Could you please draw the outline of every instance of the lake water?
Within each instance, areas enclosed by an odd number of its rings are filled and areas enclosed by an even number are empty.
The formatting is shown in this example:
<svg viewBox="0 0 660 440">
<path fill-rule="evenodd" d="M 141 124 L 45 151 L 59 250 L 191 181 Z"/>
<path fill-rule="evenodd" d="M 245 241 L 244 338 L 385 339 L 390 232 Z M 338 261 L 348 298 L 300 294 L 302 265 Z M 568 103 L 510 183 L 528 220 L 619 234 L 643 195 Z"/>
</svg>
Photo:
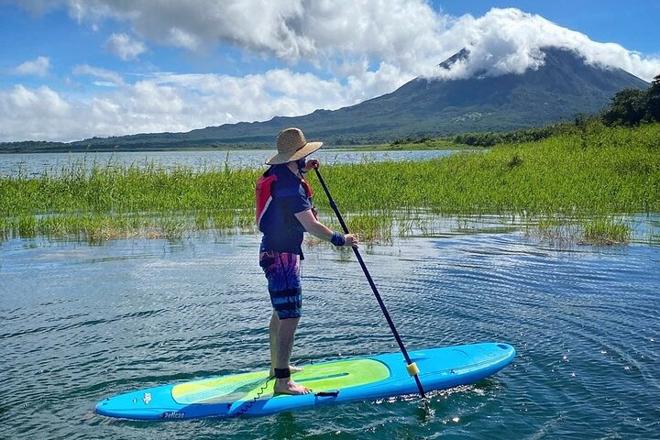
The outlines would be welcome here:
<svg viewBox="0 0 660 440">
<path fill-rule="evenodd" d="M 363 249 L 365 260 L 409 349 L 496 340 L 512 343 L 519 351 L 514 363 L 496 375 L 475 385 L 433 394 L 426 409 L 414 397 L 357 403 L 256 418 L 156 423 L 142 423 L 112 420 L 92 414 L 95 403 L 108 396 L 138 388 L 266 367 L 268 363 L 267 322 L 271 312 L 264 279 L 256 261 L 258 235 L 197 234 L 176 243 L 162 240 L 115 240 L 96 247 L 74 242 L 18 239 L 0 243 L 0 385 L 4 395 L 0 403 L 1 438 L 89 439 L 318 438 L 584 439 L 601 438 L 648 439 L 660 437 L 660 309 L 660 246 L 639 241 L 626 246 L 557 248 L 527 237 L 521 229 L 468 228 L 463 221 L 461 228 L 449 229 L 433 237 L 413 237 Z M 393 339 L 358 266 L 349 253 L 341 253 L 325 245 L 308 246 L 303 266 L 304 314 L 293 351 L 297 363 L 361 354 L 397 351 Z M 657 218 L 648 220 L 647 228 L 657 231 Z"/>
<path fill-rule="evenodd" d="M 74 164 L 83 164 L 88 167 L 98 164 L 102 166 L 106 165 L 123 166 L 133 165 L 139 167 L 154 164 L 167 168 L 171 168 L 183 166 L 195 169 L 214 168 L 221 168 L 226 165 L 232 168 L 255 168 L 263 166 L 264 162 L 273 155 L 275 151 L 265 150 L 244 150 L 240 151 L 190 151 L 134 152 L 78 153 L 0 154 L 0 176 L 9 176 L 21 173 L 28 176 L 40 175 L 44 172 L 57 173 L 63 168 L 67 168 Z M 356 151 L 326 150 L 322 149 L 312 155 L 327 164 L 431 159 L 448 155 L 458 151 L 454 150 L 385 151 Z"/>
</svg>

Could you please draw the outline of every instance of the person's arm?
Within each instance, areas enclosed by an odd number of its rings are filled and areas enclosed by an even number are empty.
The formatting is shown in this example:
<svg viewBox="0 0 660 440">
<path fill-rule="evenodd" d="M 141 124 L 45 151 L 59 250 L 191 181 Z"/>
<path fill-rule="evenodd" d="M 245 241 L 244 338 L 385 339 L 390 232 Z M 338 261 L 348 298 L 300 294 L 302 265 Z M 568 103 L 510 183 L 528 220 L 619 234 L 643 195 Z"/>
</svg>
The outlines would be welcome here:
<svg viewBox="0 0 660 440">
<path fill-rule="evenodd" d="M 320 239 L 333 242 L 333 244 L 341 246 L 358 246 L 358 238 L 353 234 L 343 234 L 339 233 L 342 237 L 343 244 L 338 244 L 336 237 L 334 242 L 333 237 L 336 233 L 318 221 L 313 214 L 311 209 L 310 209 L 294 214 L 306 231 Z"/>
</svg>

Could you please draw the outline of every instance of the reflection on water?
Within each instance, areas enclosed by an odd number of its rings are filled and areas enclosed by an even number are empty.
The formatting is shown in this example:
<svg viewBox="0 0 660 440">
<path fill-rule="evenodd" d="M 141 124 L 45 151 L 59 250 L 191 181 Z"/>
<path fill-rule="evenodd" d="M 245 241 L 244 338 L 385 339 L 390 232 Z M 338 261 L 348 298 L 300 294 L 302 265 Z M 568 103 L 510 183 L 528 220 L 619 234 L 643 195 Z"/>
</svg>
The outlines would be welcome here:
<svg viewBox="0 0 660 440">
<path fill-rule="evenodd" d="M 202 235 L 174 242 L 159 240 L 116 240 L 97 246 L 61 241 L 13 240 L 0 244 L 0 353 L 2 357 L 0 423 L 7 438 L 282 438 L 337 436 L 341 438 L 410 438 L 448 436 L 459 438 L 652 438 L 658 434 L 658 370 L 660 247 L 637 242 L 627 246 L 558 248 L 528 239 L 523 230 L 469 230 L 469 222 L 463 230 L 448 231 L 436 237 L 396 239 L 391 245 L 364 247 L 363 256 L 409 349 L 493 340 L 511 342 L 520 353 L 514 363 L 492 378 L 472 386 L 434 393 L 426 408 L 414 397 L 386 399 L 252 419 L 212 420 L 157 424 L 110 420 L 91 414 L 94 404 L 104 397 L 135 388 L 262 368 L 268 364 L 266 325 L 270 313 L 265 281 L 256 261 L 257 235 L 216 236 Z M 396 345 L 357 264 L 348 256 L 325 245 L 308 246 L 303 266 L 304 310 L 294 355 L 299 363 L 359 354 L 396 351 Z"/>
<path fill-rule="evenodd" d="M 0 154 L 0 176 L 10 176 L 20 174 L 27 176 L 37 176 L 45 172 L 58 174 L 63 168 L 70 168 L 72 164 L 79 164 L 89 168 L 95 165 L 104 166 L 134 166 L 142 168 L 153 164 L 169 169 L 177 167 L 185 167 L 197 170 L 223 168 L 227 166 L 231 168 L 256 168 L 265 166 L 264 162 L 273 155 L 275 151 L 265 150 L 244 150 L 240 151 L 184 151 L 138 152 L 61 153 L 4 154 Z M 329 164 L 432 159 L 450 155 L 457 150 L 384 151 L 357 151 L 321 150 L 312 155 L 324 163 Z"/>
</svg>

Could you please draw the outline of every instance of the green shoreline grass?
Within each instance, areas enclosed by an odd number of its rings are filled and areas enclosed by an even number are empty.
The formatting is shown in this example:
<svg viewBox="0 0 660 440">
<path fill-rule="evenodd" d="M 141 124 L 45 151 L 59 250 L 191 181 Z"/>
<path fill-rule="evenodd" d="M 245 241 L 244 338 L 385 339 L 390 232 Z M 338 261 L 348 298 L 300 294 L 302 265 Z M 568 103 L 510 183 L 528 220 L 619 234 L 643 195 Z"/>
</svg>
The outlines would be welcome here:
<svg viewBox="0 0 660 440">
<path fill-rule="evenodd" d="M 392 234 L 392 222 L 397 221 L 399 231 L 407 231 L 406 219 L 419 218 L 416 214 L 420 209 L 439 215 L 474 214 L 516 214 L 531 218 L 579 217 L 592 216 L 602 227 L 585 228 L 584 238 L 596 243 L 602 234 L 623 237 L 629 236 L 607 223 L 612 214 L 660 212 L 660 123 L 634 128 L 608 128 L 593 123 L 581 133 L 561 134 L 533 143 L 497 146 L 486 152 L 460 152 L 448 157 L 420 162 L 357 163 L 323 167 L 322 171 L 340 208 L 353 215 L 353 228 L 367 237 L 385 237 Z M 95 241 L 122 236 L 180 236 L 184 231 L 209 229 L 234 230 L 253 230 L 253 187 L 260 170 L 228 169 L 194 171 L 183 168 L 167 170 L 152 166 L 145 169 L 98 167 L 90 171 L 79 165 L 57 175 L 2 177 L 0 181 L 0 234 L 4 239 L 15 236 L 90 237 Z M 331 212 L 315 178 L 312 174 L 309 180 L 317 190 L 316 203 L 321 211 Z"/>
</svg>

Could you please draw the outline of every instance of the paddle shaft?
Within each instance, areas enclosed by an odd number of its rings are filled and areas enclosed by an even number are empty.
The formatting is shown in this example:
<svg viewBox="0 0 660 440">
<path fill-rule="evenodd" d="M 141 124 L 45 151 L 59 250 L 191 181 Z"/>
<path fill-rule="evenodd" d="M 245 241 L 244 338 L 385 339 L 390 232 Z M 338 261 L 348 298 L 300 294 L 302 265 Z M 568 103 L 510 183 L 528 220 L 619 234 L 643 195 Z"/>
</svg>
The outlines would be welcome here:
<svg viewBox="0 0 660 440">
<path fill-rule="evenodd" d="M 351 247 L 366 277 L 368 282 L 385 318 L 408 365 L 413 364 L 390 315 L 367 268 L 357 247 Z M 348 228 L 322 176 L 317 168 L 314 168 L 316 174 L 328 199 L 330 205 L 336 215 L 345 234 L 349 234 Z M 421 397 L 425 399 L 425 393 L 420 380 L 417 374 L 413 376 L 417 386 Z"/>
</svg>

